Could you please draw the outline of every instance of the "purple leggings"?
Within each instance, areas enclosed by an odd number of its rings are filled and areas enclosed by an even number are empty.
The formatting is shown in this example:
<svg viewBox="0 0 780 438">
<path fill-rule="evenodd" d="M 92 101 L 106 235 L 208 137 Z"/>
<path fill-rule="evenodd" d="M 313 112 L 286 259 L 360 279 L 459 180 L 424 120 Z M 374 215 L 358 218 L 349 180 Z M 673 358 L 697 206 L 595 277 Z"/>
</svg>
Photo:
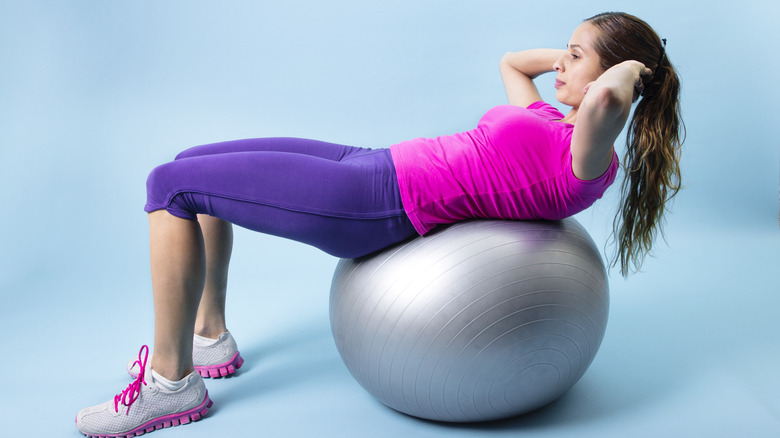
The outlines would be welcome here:
<svg viewBox="0 0 780 438">
<path fill-rule="evenodd" d="M 348 258 L 362 256 L 417 235 L 402 206 L 395 169 L 388 149 L 374 149 L 345 146 L 313 140 L 290 138 L 266 138 L 231 141 L 194 147 L 183 152 L 173 161 L 155 168 L 148 177 L 146 212 L 164 209 L 180 218 L 197 220 L 197 214 L 207 214 L 255 231 L 287 238 L 312 245 L 334 256 Z"/>
</svg>

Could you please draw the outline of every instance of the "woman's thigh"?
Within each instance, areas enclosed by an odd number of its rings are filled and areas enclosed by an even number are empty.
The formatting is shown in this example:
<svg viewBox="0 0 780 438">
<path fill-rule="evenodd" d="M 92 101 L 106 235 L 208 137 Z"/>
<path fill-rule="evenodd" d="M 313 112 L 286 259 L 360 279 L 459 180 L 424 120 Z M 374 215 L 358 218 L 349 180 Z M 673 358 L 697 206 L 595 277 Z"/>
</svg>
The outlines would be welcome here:
<svg viewBox="0 0 780 438">
<path fill-rule="evenodd" d="M 387 150 L 363 149 L 349 153 L 349 158 L 340 161 L 295 152 L 263 151 L 246 151 L 193 156 L 162 165 L 153 171 L 148 181 L 148 198 L 146 212 L 163 208 L 182 218 L 195 219 L 197 214 L 208 214 L 246 228 L 307 243 L 339 257 L 355 257 L 372 252 L 416 234 L 403 209 L 392 160 Z"/>
<path fill-rule="evenodd" d="M 237 140 L 215 143 L 192 147 L 178 154 L 175 160 L 207 155 L 247 152 L 283 152 L 307 155 L 335 161 L 340 161 L 352 155 L 370 149 L 343 145 L 316 140 L 290 137 L 269 137 Z"/>
</svg>

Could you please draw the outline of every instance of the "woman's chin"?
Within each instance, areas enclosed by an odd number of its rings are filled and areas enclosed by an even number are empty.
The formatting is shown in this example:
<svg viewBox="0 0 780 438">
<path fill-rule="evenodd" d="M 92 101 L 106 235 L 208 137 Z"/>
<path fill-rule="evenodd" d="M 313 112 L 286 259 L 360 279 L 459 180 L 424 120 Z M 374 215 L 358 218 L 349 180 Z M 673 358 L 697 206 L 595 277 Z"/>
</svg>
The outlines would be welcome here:
<svg viewBox="0 0 780 438">
<path fill-rule="evenodd" d="M 557 89 L 556 92 L 555 96 L 557 101 L 563 104 L 567 104 L 566 101 L 567 101 L 566 96 L 567 98 L 565 91 L 564 93 L 561 89 Z"/>
<path fill-rule="evenodd" d="M 562 104 L 573 108 L 578 107 L 582 100 L 575 102 L 568 94 L 564 92 L 560 89 L 558 89 L 555 96 L 557 101 Z"/>
</svg>

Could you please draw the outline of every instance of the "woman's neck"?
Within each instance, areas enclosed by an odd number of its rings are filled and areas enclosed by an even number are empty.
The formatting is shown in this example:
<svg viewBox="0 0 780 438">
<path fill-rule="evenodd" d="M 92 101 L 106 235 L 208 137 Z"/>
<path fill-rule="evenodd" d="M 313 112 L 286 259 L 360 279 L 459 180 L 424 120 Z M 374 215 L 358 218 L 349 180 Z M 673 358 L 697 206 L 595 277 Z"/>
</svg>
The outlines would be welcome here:
<svg viewBox="0 0 780 438">
<path fill-rule="evenodd" d="M 577 116 L 577 108 L 572 108 L 564 118 L 560 120 L 562 122 L 571 124 L 575 124 Z"/>
</svg>

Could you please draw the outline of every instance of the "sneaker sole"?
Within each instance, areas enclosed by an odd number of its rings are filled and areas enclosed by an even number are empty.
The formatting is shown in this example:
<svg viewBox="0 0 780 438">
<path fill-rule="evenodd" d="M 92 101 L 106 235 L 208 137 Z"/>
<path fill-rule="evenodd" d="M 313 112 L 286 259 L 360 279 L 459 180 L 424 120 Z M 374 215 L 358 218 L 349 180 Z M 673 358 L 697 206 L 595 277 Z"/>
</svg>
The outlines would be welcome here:
<svg viewBox="0 0 780 438">
<path fill-rule="evenodd" d="M 150 421 L 130 431 L 117 434 L 105 434 L 97 435 L 83 434 L 88 438 L 130 438 L 141 435 L 148 432 L 152 432 L 156 430 L 187 424 L 191 422 L 197 421 L 206 416 L 213 403 L 210 399 L 207 392 L 203 403 L 197 407 L 184 412 L 164 416 Z"/>
<path fill-rule="evenodd" d="M 205 366 L 194 366 L 195 370 L 204 378 L 211 378 L 224 377 L 232 374 L 243 365 L 244 361 L 239 352 L 237 351 L 230 360 L 224 363 L 215 365 Z"/>
</svg>

